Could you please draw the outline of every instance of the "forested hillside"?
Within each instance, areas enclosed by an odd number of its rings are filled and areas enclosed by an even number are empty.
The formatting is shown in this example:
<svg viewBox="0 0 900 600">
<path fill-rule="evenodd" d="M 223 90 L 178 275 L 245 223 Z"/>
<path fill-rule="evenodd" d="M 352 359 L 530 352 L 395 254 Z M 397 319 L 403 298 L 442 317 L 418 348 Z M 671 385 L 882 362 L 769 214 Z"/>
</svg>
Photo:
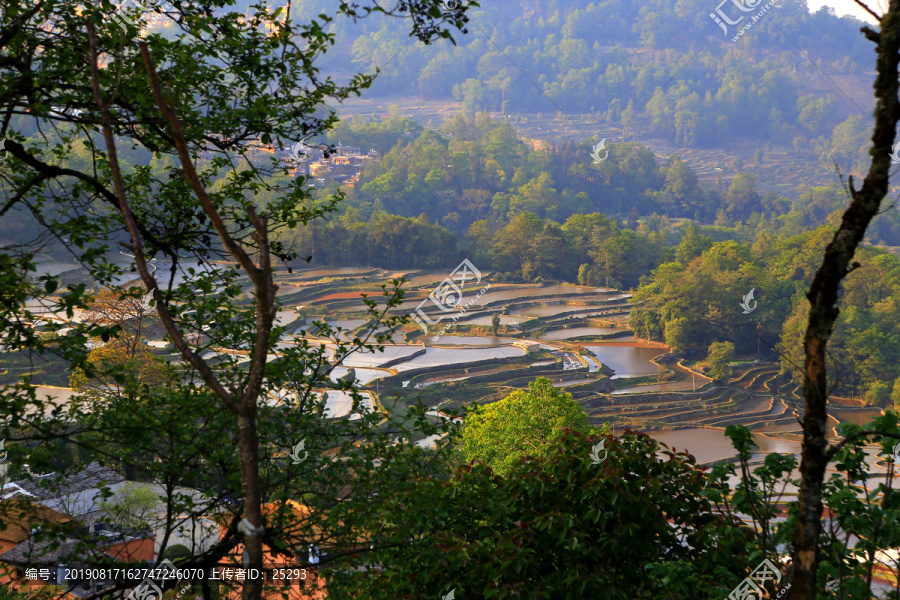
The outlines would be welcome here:
<svg viewBox="0 0 900 600">
<path fill-rule="evenodd" d="M 677 244 L 683 232 L 671 224 L 685 218 L 706 224 L 717 240 L 732 239 L 752 243 L 763 230 L 775 235 L 797 235 L 819 225 L 844 205 L 845 196 L 838 186 L 809 187 L 795 199 L 757 193 L 754 173 L 742 172 L 720 190 L 701 184 L 690 168 L 675 155 L 660 165 L 650 150 L 635 143 L 610 144 L 608 159 L 599 165 L 590 161 L 590 140 L 580 145 L 566 143 L 537 150 L 519 140 L 505 120 L 492 120 L 483 114 L 471 119 L 460 115 L 436 132 L 397 115 L 377 123 L 357 121 L 339 123 L 328 139 L 387 152 L 380 164 L 364 169 L 354 190 L 349 188 L 339 216 L 324 224 L 290 233 L 284 240 L 299 247 L 314 248 L 320 264 L 372 264 L 382 266 L 450 266 L 462 256 L 478 260 L 480 264 L 529 281 L 538 277 L 571 281 L 596 281 L 630 288 L 658 264 L 666 248 Z M 874 221 L 869 242 L 900 246 L 900 216 L 891 209 Z M 586 232 L 577 232 L 585 220 L 591 223 Z M 317 191 L 323 199 L 335 189 Z M 600 222 L 602 233 L 592 233 Z"/>
<path fill-rule="evenodd" d="M 676 352 L 704 353 L 714 342 L 732 342 L 738 354 L 751 355 L 760 350 L 762 358 L 779 359 L 783 370 L 802 379 L 803 341 L 810 306 L 805 296 L 824 249 L 833 235 L 832 225 L 796 236 L 780 238 L 765 232 L 752 245 L 730 241 L 717 242 L 691 226 L 675 251 L 675 259 L 658 266 L 634 295 L 636 304 L 629 321 L 637 336 L 665 342 Z M 900 401 L 900 259 L 881 250 L 867 247 L 856 255 L 863 267 L 847 276 L 843 296 L 846 308 L 841 311 L 829 349 L 830 388 L 839 396 L 862 395 L 871 403 L 887 407 L 892 400 Z M 753 288 L 758 306 L 749 316 L 739 314 L 739 299 Z"/>
<path fill-rule="evenodd" d="M 637 128 L 685 147 L 732 146 L 742 143 L 793 145 L 797 151 L 829 164 L 836 159 L 845 170 L 858 168 L 862 159 L 871 108 L 870 50 L 858 32 L 861 23 L 848 18 L 839 19 L 825 10 L 810 15 L 805 0 L 782 0 L 748 35 L 734 42 L 708 16 L 714 7 L 704 0 L 611 0 L 592 2 L 497 0 L 473 10 L 468 35 L 458 37 L 457 46 L 412 44 L 400 31 L 403 24 L 390 20 L 336 26 L 339 42 L 323 63 L 332 74 L 348 73 L 357 68 L 382 71 L 369 97 L 417 96 L 429 99 L 461 101 L 465 109 L 501 111 L 505 114 L 536 113 L 590 113 L 611 125 Z M 326 2 L 321 0 L 294 5 L 299 18 L 315 15 Z"/>
</svg>

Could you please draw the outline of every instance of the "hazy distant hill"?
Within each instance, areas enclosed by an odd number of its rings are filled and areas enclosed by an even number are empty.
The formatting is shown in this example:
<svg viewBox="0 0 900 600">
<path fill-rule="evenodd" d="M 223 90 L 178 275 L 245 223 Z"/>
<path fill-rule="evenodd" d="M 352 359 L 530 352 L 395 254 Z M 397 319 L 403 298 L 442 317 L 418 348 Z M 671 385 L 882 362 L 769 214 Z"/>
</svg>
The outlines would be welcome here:
<svg viewBox="0 0 900 600">
<path fill-rule="evenodd" d="M 709 15 L 718 7 L 708 0 L 603 0 L 599 1 L 485 0 L 483 7 L 472 9 L 468 35 L 455 35 L 457 47 L 445 42 L 429 46 L 410 41 L 397 20 L 376 17 L 331 26 L 338 41 L 322 63 L 324 73 L 338 77 L 381 68 L 381 75 L 365 97 L 376 99 L 420 97 L 427 101 L 459 101 L 464 109 L 501 111 L 505 114 L 545 114 L 580 121 L 586 115 L 594 122 L 640 134 L 635 140 L 651 144 L 653 139 L 672 148 L 738 148 L 774 146 L 832 173 L 835 160 L 845 173 L 857 170 L 865 159 L 871 110 L 872 48 L 859 32 L 861 21 L 836 17 L 824 9 L 809 15 L 805 0 L 779 0 L 735 43 L 738 26 L 730 27 L 727 36 Z M 308 19 L 329 8 L 325 0 L 295 2 L 293 18 Z M 735 20 L 741 13 L 728 1 L 720 9 Z M 746 15 L 743 25 L 758 11 Z"/>
</svg>

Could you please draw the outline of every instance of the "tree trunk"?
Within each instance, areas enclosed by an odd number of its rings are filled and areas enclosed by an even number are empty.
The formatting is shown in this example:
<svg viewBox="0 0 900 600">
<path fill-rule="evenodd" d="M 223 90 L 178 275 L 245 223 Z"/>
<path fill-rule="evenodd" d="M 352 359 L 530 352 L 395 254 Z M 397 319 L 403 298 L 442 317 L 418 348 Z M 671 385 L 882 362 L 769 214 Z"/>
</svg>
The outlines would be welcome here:
<svg viewBox="0 0 900 600">
<path fill-rule="evenodd" d="M 255 423 L 255 407 L 251 407 L 251 414 L 243 414 L 238 417 L 238 438 L 243 502 L 243 518 L 252 524 L 263 524 L 258 464 L 258 438 Z M 254 531 L 244 528 L 245 566 L 263 570 L 262 526 Z M 242 600 L 259 600 L 262 596 L 262 580 L 254 579 L 245 582 L 242 591 Z"/>
<path fill-rule="evenodd" d="M 900 110 L 898 103 L 898 59 L 900 55 L 900 0 L 890 0 L 889 10 L 881 19 L 881 32 L 876 32 L 867 27 L 861 28 L 866 37 L 877 44 L 877 77 L 873 88 L 876 100 L 874 130 L 872 135 L 871 164 L 861 188 L 856 190 L 851 175 L 848 188 L 852 200 L 833 239 L 825 250 L 823 262 L 815 276 L 807 296 L 810 303 L 809 320 L 804 342 L 805 357 L 803 394 L 805 403 L 798 521 L 794 536 L 794 547 L 791 598 L 814 600 L 816 593 L 816 578 L 820 557 L 818 542 L 821 525 L 823 480 L 828 458 L 826 454 L 827 396 L 826 348 L 839 312 L 837 305 L 839 288 L 844 277 L 860 264 L 851 261 L 887 191 L 892 148 Z"/>
<path fill-rule="evenodd" d="M 186 361 L 198 370 L 204 381 L 222 402 L 236 417 L 243 504 L 243 517 L 237 531 L 242 534 L 245 548 L 244 567 L 263 568 L 262 538 L 264 531 L 262 517 L 258 457 L 258 438 L 255 424 L 256 407 L 264 376 L 270 335 L 275 314 L 274 298 L 276 290 L 271 269 L 267 221 L 257 216 L 252 206 L 247 208 L 247 216 L 254 229 L 251 235 L 258 251 L 259 267 L 255 264 L 246 249 L 232 237 L 224 220 L 208 196 L 190 158 L 187 143 L 177 116 L 164 102 L 156 70 L 145 42 L 138 45 L 147 71 L 150 87 L 161 113 L 166 120 L 186 178 L 202 208 L 213 225 L 223 245 L 246 273 L 253 285 L 256 298 L 256 338 L 250 366 L 240 399 L 236 398 L 222 383 L 206 361 L 188 347 L 165 302 L 154 276 L 149 271 L 137 222 L 128 202 L 118 161 L 110 114 L 99 84 L 99 55 L 96 34 L 92 22 L 86 19 L 90 43 L 91 82 L 96 102 L 101 114 L 102 131 L 106 142 L 111 172 L 121 212 L 130 236 L 137 268 L 144 283 L 153 294 L 159 316 L 173 342 Z M 242 589 L 242 600 L 262 600 L 263 580 L 257 577 L 245 579 Z"/>
</svg>

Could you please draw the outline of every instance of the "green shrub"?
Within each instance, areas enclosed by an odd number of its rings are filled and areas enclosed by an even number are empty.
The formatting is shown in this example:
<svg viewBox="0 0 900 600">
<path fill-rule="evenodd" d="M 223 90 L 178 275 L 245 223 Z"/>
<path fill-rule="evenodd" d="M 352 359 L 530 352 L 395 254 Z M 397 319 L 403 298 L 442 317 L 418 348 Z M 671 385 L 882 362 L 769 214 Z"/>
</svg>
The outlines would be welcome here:
<svg viewBox="0 0 900 600">
<path fill-rule="evenodd" d="M 190 549 L 181 544 L 174 544 L 167 547 L 163 553 L 162 558 L 174 561 L 181 558 L 185 558 L 193 556 Z"/>
</svg>

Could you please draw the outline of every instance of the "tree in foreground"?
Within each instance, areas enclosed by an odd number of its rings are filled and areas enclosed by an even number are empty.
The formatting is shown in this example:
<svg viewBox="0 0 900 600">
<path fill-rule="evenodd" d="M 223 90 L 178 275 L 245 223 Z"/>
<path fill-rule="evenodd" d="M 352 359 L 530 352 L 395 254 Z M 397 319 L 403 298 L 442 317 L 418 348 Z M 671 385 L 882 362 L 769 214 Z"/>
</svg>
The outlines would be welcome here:
<svg viewBox="0 0 900 600">
<path fill-rule="evenodd" d="M 875 103 L 870 166 L 861 187 L 856 187 L 853 177 L 849 177 L 847 188 L 851 200 L 831 241 L 825 249 L 823 260 L 806 295 L 810 303 L 808 323 L 804 340 L 803 399 L 805 405 L 797 519 L 792 548 L 793 565 L 791 598 L 813 600 L 821 583 L 818 573 L 823 554 L 819 544 L 822 531 L 823 485 L 827 466 L 844 445 L 867 435 L 879 436 L 879 432 L 858 432 L 829 448 L 827 401 L 829 394 L 826 361 L 827 348 L 839 314 L 839 293 L 842 281 L 848 274 L 862 265 L 854 260 L 856 252 L 888 191 L 897 124 L 900 119 L 900 72 L 900 0 L 890 0 L 884 15 L 878 15 L 863 0 L 854 0 L 879 22 L 879 32 L 866 25 L 860 30 L 876 47 L 874 94 Z M 896 432 L 885 432 L 885 436 L 900 440 Z"/>
<path fill-rule="evenodd" d="M 708 480 L 691 456 L 664 451 L 659 444 L 644 434 L 628 431 L 619 438 L 587 436 L 569 429 L 562 436 L 548 441 L 548 450 L 542 458 L 520 457 L 509 462 L 503 478 L 481 462 L 460 467 L 452 480 L 421 478 L 379 495 L 383 509 L 369 521 L 371 549 L 339 561 L 329 573 L 329 594 L 337 600 L 366 597 L 375 600 L 439 598 L 454 590 L 457 598 L 548 598 L 572 600 L 587 598 L 724 598 L 750 565 L 754 536 L 735 519 L 716 512 L 714 500 L 728 489 L 721 481 Z M 598 464 L 591 450 L 602 441 L 607 451 Z M 667 461 L 657 458 L 660 451 L 667 455 Z"/>
<path fill-rule="evenodd" d="M 157 507 L 160 498 L 148 486 L 130 483 L 120 488 L 108 499 L 101 501 L 98 507 L 108 515 L 108 522 L 120 531 L 128 529 L 135 530 L 146 530 L 158 518 Z M 168 549 L 175 548 L 171 545 Z"/>
<path fill-rule="evenodd" d="M 118 340 L 125 345 L 130 353 L 134 355 L 143 341 L 148 329 L 159 322 L 156 312 L 149 304 L 146 298 L 137 296 L 124 288 L 105 287 L 90 295 L 87 301 L 89 309 L 83 318 L 83 322 L 118 327 Z"/>
<path fill-rule="evenodd" d="M 482 462 L 493 469 L 498 475 L 505 476 L 510 470 L 514 462 L 525 454 L 543 459 L 556 451 L 554 442 L 565 429 L 569 428 L 585 434 L 599 432 L 588 424 L 588 418 L 580 404 L 573 399 L 572 395 L 554 388 L 550 379 L 542 377 L 529 384 L 528 391 L 517 391 L 499 401 L 483 406 L 474 406 L 466 418 L 461 437 L 461 451 L 466 460 Z M 607 424 L 604 432 L 609 433 Z"/>
<path fill-rule="evenodd" d="M 292 260 L 299 250 L 276 243 L 280 231 L 303 226 L 335 209 L 341 195 L 313 202 L 302 178 L 292 179 L 286 166 L 273 158 L 256 160 L 256 150 L 321 136 L 337 119 L 326 104 L 362 94 L 375 75 L 358 75 L 338 84 L 315 66 L 334 42 L 333 19 L 359 19 L 375 14 L 407 18 L 413 36 L 423 44 L 450 37 L 450 26 L 464 31 L 466 5 L 447 10 L 436 0 L 339 4 L 304 22 L 296 22 L 297 5 L 272 10 L 263 2 L 236 13 L 231 0 L 199 4 L 177 0 L 150 9 L 171 25 L 165 35 L 153 32 L 140 41 L 142 15 L 138 6 L 52 1 L 0 0 L 0 134 L 8 154 L 0 169 L 0 218 L 5 232 L 15 232 L 0 250 L 0 327 L 4 349 L 61 356 L 81 379 L 79 398 L 53 411 L 28 378 L 0 390 L 0 421 L 14 467 L 28 462 L 38 472 L 56 471 L 48 485 L 60 485 L 82 460 L 133 464 L 140 478 L 162 485 L 168 514 L 164 543 L 179 523 L 217 514 L 225 530 L 222 539 L 181 566 L 209 569 L 243 545 L 245 561 L 261 567 L 263 543 L 286 558 L 303 557 L 307 543 L 332 544 L 340 534 L 320 526 L 323 512 L 352 493 L 366 499 L 381 466 L 391 467 L 395 420 L 363 410 L 361 396 L 348 381 L 337 387 L 352 394 L 360 420 L 327 419 L 317 389 L 330 387 L 331 363 L 388 339 L 398 320 L 386 319 L 387 333 L 370 332 L 348 344 L 336 336 L 330 349 L 304 338 L 279 347 L 285 330 L 274 323 L 280 303 L 273 275 L 276 263 Z M 116 290 L 121 302 L 135 303 L 146 295 L 179 359 L 168 364 L 170 378 L 161 386 L 126 361 L 143 358 L 134 319 L 102 316 L 75 323 L 74 312 L 94 309 L 87 283 L 62 285 L 59 276 L 36 274 L 35 258 L 51 240 L 87 269 L 93 286 L 110 287 L 137 271 L 143 290 Z M 65 335 L 43 338 L 30 328 L 36 302 L 52 306 L 57 320 L 48 329 Z M 366 300 L 371 318 L 380 320 L 403 296 L 395 280 L 379 302 Z M 85 342 L 95 337 L 111 342 L 94 357 L 116 352 L 113 366 L 93 364 Z M 314 506 L 301 520 L 283 509 L 290 500 L 307 497 Z M 297 466 L 284 457 L 302 439 L 313 458 Z M 35 535 L 59 542 L 78 532 L 48 525 Z M 419 420 L 402 414 L 402 421 L 428 434 L 435 433 L 418 407 Z M 262 597 L 260 580 L 241 583 L 244 600 Z M 67 444 L 79 460 L 61 461 L 50 441 Z M 116 566 L 112 558 L 98 551 L 98 568 Z M 122 247 L 132 259 L 130 266 L 113 262 Z M 185 486 L 203 491 L 194 497 L 177 492 Z M 97 540 L 86 540 L 78 552 L 97 547 Z M 59 557 L 62 562 L 78 562 L 78 554 Z M 155 257 L 168 268 L 151 268 Z"/>
</svg>

